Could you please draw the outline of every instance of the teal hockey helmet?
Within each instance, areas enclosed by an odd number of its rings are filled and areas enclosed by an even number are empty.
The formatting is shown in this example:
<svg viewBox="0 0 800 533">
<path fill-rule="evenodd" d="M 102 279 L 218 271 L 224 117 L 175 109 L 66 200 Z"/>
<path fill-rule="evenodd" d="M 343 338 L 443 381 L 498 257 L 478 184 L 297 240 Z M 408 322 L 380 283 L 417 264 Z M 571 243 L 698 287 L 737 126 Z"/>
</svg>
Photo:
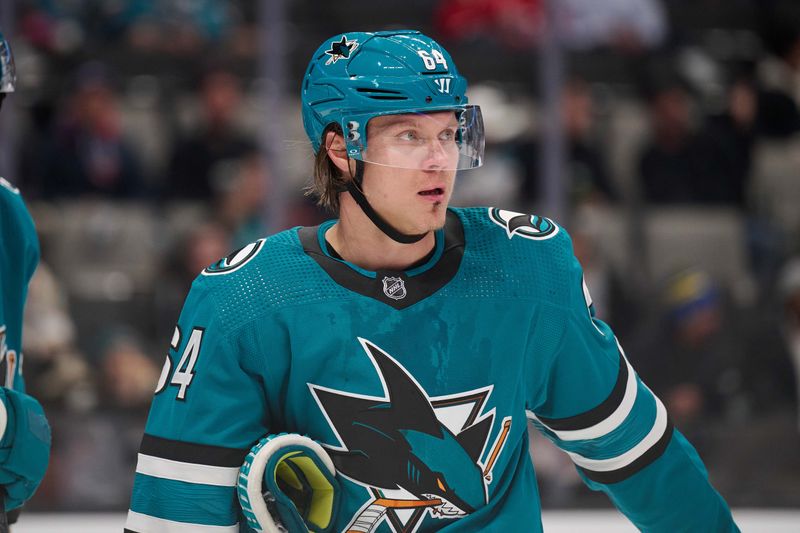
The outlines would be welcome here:
<svg viewBox="0 0 800 533">
<path fill-rule="evenodd" d="M 415 30 L 373 32 L 350 32 L 337 35 L 325 41 L 314 54 L 304 76 L 302 88 L 302 110 L 304 127 L 316 154 L 319 150 L 324 132 L 333 124 L 340 125 L 345 138 L 348 156 L 356 160 L 405 168 L 421 168 L 434 150 L 440 154 L 439 169 L 458 169 L 476 168 L 482 164 L 484 147 L 484 128 L 479 106 L 468 105 L 466 79 L 460 75 L 449 53 L 434 40 Z M 389 115 L 406 115 L 414 131 L 403 130 L 404 124 L 386 130 L 387 120 L 380 121 L 383 142 L 379 148 L 375 142 L 372 150 L 368 149 L 367 129 L 373 119 Z M 371 128 L 370 135 L 375 139 L 375 133 Z"/>
<path fill-rule="evenodd" d="M 13 54 L 10 46 L 1 31 L 0 34 L 0 93 L 7 93 L 14 92 L 16 85 L 16 72 Z"/>
</svg>

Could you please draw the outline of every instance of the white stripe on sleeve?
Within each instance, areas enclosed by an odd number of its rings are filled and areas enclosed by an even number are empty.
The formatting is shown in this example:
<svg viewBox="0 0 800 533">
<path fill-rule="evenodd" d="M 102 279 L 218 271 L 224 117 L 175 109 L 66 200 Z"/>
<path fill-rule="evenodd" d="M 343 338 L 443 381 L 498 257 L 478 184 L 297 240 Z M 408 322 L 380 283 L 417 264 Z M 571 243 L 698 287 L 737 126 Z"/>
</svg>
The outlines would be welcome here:
<svg viewBox="0 0 800 533">
<path fill-rule="evenodd" d="M 626 452 L 618 456 L 606 459 L 591 459 L 573 452 L 566 452 L 572 459 L 575 464 L 588 470 L 603 472 L 616 470 L 624 467 L 632 463 L 656 444 L 664 434 L 668 426 L 668 421 L 667 412 L 661 401 L 653 394 L 656 405 L 656 414 L 653 426 L 647 435 L 635 446 Z"/>
<path fill-rule="evenodd" d="M 205 525 L 173 521 L 159 518 L 139 513 L 129 510 L 125 527 L 127 529 L 141 533 L 239 533 L 239 525 L 235 524 L 230 526 L 221 526 Z"/>
<path fill-rule="evenodd" d="M 623 358 L 628 370 L 628 374 L 625 392 L 622 400 L 614 412 L 605 419 L 590 427 L 576 430 L 554 430 L 539 420 L 532 411 L 527 411 L 528 418 L 536 421 L 545 426 L 561 440 L 566 441 L 588 440 L 602 437 L 610 433 L 621 425 L 629 415 L 635 403 L 637 396 L 637 380 L 636 375 L 632 367 L 625 358 Z"/>
<path fill-rule="evenodd" d="M 136 471 L 138 473 L 160 478 L 193 483 L 218 486 L 236 487 L 239 470 L 237 467 L 223 467 L 188 463 L 160 458 L 139 453 Z"/>
</svg>

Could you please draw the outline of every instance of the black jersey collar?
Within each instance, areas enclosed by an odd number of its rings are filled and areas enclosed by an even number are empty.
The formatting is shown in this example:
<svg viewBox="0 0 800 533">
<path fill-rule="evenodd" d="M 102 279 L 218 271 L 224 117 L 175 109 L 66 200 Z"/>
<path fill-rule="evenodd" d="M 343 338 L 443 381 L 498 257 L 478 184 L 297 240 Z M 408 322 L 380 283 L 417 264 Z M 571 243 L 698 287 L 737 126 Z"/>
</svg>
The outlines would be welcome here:
<svg viewBox="0 0 800 533">
<path fill-rule="evenodd" d="M 436 232 L 436 249 L 430 260 L 425 264 L 406 271 L 383 270 L 367 271 L 347 262 L 330 256 L 324 248 L 324 233 L 334 223 L 331 221 L 318 226 L 299 228 L 298 235 L 304 250 L 338 284 L 359 294 L 376 299 L 396 309 L 404 309 L 430 296 L 448 283 L 457 273 L 464 251 L 464 232 L 460 218 L 454 211 L 448 210 L 444 229 Z"/>
</svg>

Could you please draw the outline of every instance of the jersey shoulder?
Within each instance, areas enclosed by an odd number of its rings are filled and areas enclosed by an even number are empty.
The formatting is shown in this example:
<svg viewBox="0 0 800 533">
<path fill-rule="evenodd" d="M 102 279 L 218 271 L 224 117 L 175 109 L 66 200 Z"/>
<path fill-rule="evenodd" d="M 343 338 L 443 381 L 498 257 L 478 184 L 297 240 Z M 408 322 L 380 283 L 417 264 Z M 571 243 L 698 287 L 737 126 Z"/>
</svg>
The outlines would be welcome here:
<svg viewBox="0 0 800 533">
<path fill-rule="evenodd" d="M 18 190 L 4 178 L 0 177 L 0 237 L 6 257 L 13 259 L 12 264 L 17 265 L 25 265 L 25 272 L 28 277 L 33 273 L 39 258 L 39 245 L 34 222 Z"/>
<path fill-rule="evenodd" d="M 504 273 L 504 277 L 517 295 L 552 301 L 556 303 L 563 302 L 573 289 L 577 264 L 568 232 L 554 221 L 546 217 L 516 212 L 493 207 L 455 209 L 464 226 L 466 256 L 469 262 L 489 265 Z"/>
<path fill-rule="evenodd" d="M 19 190 L 4 178 L 0 177 L 0 213 L 2 213 L 2 219 L 3 243 L 16 243 L 37 242 L 35 228 L 32 218 L 20 194 Z"/>
<path fill-rule="evenodd" d="M 284 307 L 317 300 L 324 296 L 329 289 L 316 264 L 304 251 L 297 234 L 299 228 L 293 228 L 253 242 L 230 254 L 204 269 L 193 283 L 186 305 L 211 305 L 228 332 L 248 322 Z"/>
</svg>

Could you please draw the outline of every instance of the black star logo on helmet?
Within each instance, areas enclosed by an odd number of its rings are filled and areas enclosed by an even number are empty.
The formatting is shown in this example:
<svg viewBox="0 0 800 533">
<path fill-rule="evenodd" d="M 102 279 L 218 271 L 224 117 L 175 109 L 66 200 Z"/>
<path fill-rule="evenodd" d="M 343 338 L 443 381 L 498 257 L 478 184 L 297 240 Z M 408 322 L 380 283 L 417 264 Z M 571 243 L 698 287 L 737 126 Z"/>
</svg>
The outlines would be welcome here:
<svg viewBox="0 0 800 533">
<path fill-rule="evenodd" d="M 347 59 L 358 46 L 358 42 L 355 40 L 349 42 L 344 34 L 339 42 L 335 41 L 331 43 L 331 49 L 324 52 L 329 55 L 326 65 L 334 63 L 340 59 Z"/>
</svg>

